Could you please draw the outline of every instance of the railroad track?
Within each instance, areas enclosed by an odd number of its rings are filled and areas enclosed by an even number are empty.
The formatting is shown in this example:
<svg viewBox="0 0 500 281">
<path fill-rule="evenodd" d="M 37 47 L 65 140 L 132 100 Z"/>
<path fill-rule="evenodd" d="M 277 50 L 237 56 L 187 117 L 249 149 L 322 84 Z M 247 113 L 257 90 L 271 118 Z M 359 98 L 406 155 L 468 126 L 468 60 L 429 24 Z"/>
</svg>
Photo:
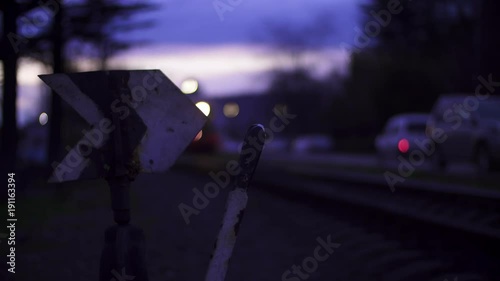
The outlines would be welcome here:
<svg viewBox="0 0 500 281">
<path fill-rule="evenodd" d="M 393 193 L 385 184 L 341 180 L 337 181 L 315 174 L 301 172 L 289 167 L 274 168 L 268 167 L 259 169 L 254 180 L 256 186 L 278 196 L 287 198 L 326 212 L 334 217 L 333 223 L 341 222 L 343 231 L 335 234 L 332 240 L 341 243 L 343 250 L 342 259 L 335 264 L 339 269 L 339 273 L 335 280 L 382 280 L 386 281 L 439 280 L 457 281 L 476 280 L 500 280 L 500 202 L 498 198 L 464 193 L 423 188 L 401 188 Z M 352 264 L 359 265 L 358 270 L 352 270 Z"/>
<path fill-rule="evenodd" d="M 472 280 L 500 280 L 500 197 L 497 193 L 481 190 L 477 191 L 462 187 L 409 180 L 392 192 L 382 176 L 368 177 L 346 171 L 333 170 L 311 165 L 301 165 L 292 161 L 288 163 L 274 163 L 270 161 L 262 161 L 254 178 L 255 188 L 260 188 L 271 194 L 289 199 L 332 216 L 331 224 L 339 224 L 335 228 L 345 230 L 334 234 L 333 240 L 342 244 L 341 262 L 332 261 L 336 275 L 321 280 L 395 280 L 432 280 L 453 281 Z M 207 171 L 216 171 L 226 163 L 214 157 L 214 159 L 204 159 L 202 167 Z"/>
<path fill-rule="evenodd" d="M 288 170 L 288 174 L 299 175 L 324 185 L 333 182 L 343 184 L 340 186 L 322 187 L 306 191 L 321 193 L 326 196 L 353 203 L 368 206 L 415 219 L 432 223 L 494 239 L 500 239 L 500 194 L 487 191 L 477 191 L 458 189 L 453 191 L 453 187 L 420 182 L 420 184 L 410 182 L 404 186 L 399 188 L 394 192 L 390 192 L 387 182 L 383 181 L 361 179 L 329 177 L 327 173 L 316 168 L 308 170 L 292 168 Z M 351 187 L 346 190 L 346 186 Z"/>
</svg>

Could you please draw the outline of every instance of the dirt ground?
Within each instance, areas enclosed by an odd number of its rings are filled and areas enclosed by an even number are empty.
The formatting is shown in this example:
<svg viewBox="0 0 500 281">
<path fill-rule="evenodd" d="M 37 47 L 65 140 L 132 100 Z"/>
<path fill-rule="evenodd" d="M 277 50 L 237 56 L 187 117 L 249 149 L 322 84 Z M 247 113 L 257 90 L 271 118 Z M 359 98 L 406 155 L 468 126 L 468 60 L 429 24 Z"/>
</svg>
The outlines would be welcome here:
<svg viewBox="0 0 500 281">
<path fill-rule="evenodd" d="M 376 280 L 362 274 L 359 269 L 364 267 L 366 261 L 352 258 L 352 254 L 371 247 L 380 247 L 382 253 L 406 253 L 398 245 L 379 236 L 368 234 L 361 229 L 337 220 L 334 215 L 319 211 L 311 207 L 312 202 L 293 202 L 267 192 L 263 188 L 254 187 L 249 192 L 249 202 L 240 231 L 226 280 L 242 281 L 293 280 Z M 19 218 L 18 243 L 16 255 L 16 280 L 60 280 L 83 281 L 98 280 L 100 254 L 104 241 L 104 229 L 113 224 L 107 188 L 103 182 L 92 182 L 83 184 L 69 185 L 63 195 L 50 190 L 18 199 L 26 209 Z M 146 234 L 147 262 L 150 281 L 186 281 L 203 280 L 223 213 L 228 190 L 224 189 L 197 215 L 190 216 L 190 224 L 186 224 L 178 208 L 181 202 L 192 206 L 193 188 L 201 189 L 211 179 L 206 175 L 176 170 L 163 175 L 143 175 L 133 183 L 133 200 L 132 223 L 142 228 Z M 313 256 L 319 244 L 318 239 L 326 240 L 329 235 L 340 246 L 323 261 L 317 261 L 317 267 L 301 277 L 291 273 L 284 277 L 284 273 L 295 265 L 302 266 L 305 259 Z M 54 203 L 57 196 L 65 198 L 65 204 Z"/>
</svg>

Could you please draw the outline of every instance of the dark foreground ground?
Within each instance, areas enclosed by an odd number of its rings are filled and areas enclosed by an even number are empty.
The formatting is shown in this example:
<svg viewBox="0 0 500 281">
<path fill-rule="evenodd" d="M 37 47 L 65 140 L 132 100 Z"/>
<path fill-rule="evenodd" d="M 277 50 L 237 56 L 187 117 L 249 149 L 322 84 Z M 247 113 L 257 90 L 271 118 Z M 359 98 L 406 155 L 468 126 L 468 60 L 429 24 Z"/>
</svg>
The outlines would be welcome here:
<svg viewBox="0 0 500 281">
<path fill-rule="evenodd" d="M 496 280 L 487 278 L 475 279 L 474 274 L 460 271 L 447 271 L 447 260 L 426 251 L 419 251 L 418 246 L 412 248 L 377 233 L 372 233 L 362 225 L 350 222 L 345 215 L 337 217 L 333 209 L 315 208 L 315 202 L 308 199 L 291 200 L 261 186 L 253 186 L 249 194 L 249 202 L 226 280 L 243 281 L 270 280 L 383 280 L 453 280 L 458 275 L 463 280 Z M 112 224 L 112 213 L 109 207 L 109 194 L 104 182 L 89 182 L 84 184 L 67 185 L 64 192 L 49 190 L 35 193 L 30 191 L 18 197 L 19 213 L 19 226 L 17 230 L 16 269 L 15 280 L 97 280 L 104 228 Z M 186 224 L 179 210 L 179 203 L 185 203 L 192 206 L 193 188 L 201 189 L 211 180 L 206 173 L 197 173 L 184 170 L 175 170 L 163 175 L 141 175 L 133 185 L 133 224 L 142 227 L 146 236 L 148 268 L 150 280 L 171 280 L 186 281 L 203 280 L 223 213 L 228 189 L 223 190 L 198 214 L 190 217 L 190 223 Z M 322 261 L 311 261 L 319 244 L 318 239 L 328 240 L 329 235 L 332 242 L 340 244 L 330 255 L 321 249 Z M 302 267 L 304 260 L 308 260 L 311 273 L 283 275 L 295 265 Z M 2 242 L 2 257 L 7 245 Z M 378 217 L 376 222 L 383 223 L 385 219 Z"/>
</svg>

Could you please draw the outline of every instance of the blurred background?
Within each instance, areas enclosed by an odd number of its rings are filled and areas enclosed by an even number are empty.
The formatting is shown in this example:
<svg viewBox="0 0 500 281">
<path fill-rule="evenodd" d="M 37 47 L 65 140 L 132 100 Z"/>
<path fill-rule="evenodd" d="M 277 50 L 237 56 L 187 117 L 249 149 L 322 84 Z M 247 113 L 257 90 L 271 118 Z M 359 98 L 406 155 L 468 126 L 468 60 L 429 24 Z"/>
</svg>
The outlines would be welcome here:
<svg viewBox="0 0 500 281">
<path fill-rule="evenodd" d="M 375 152 L 374 140 L 390 117 L 405 112 L 429 112 L 440 95 L 452 93 L 474 93 L 479 82 L 478 77 L 498 76 L 498 41 L 495 34 L 496 19 L 487 1 L 438 1 L 413 3 L 409 1 L 314 1 L 308 3 L 293 2 L 286 4 L 254 1 L 229 4 L 216 1 L 212 3 L 169 1 L 46 1 L 8 1 L 2 4 L 2 102 L 2 162 L 25 168 L 34 165 L 44 167 L 61 157 L 63 143 L 70 143 L 81 128 L 69 124 L 83 121 L 42 83 L 36 75 L 57 72 L 73 72 L 112 69 L 160 69 L 196 102 L 205 101 L 209 110 L 210 128 L 200 140 L 210 143 L 203 150 L 223 151 L 233 149 L 242 137 L 245 127 L 256 122 L 267 123 L 271 118 L 275 107 L 300 116 L 279 133 L 268 149 L 302 150 L 316 147 L 330 151 L 365 153 Z"/>
<path fill-rule="evenodd" d="M 0 82 L 1 114 L 0 119 L 1 173 L 16 171 L 19 175 L 18 191 L 29 195 L 34 190 L 53 190 L 61 202 L 71 202 L 71 185 L 52 185 L 46 183 L 54 161 L 60 161 L 66 152 L 65 147 L 77 143 L 87 123 L 37 77 L 41 74 L 106 70 L 159 69 L 173 81 L 209 119 L 182 156 L 172 175 L 147 181 L 151 183 L 166 181 L 172 177 L 180 186 L 185 179 L 175 173 L 176 169 L 204 174 L 219 169 L 228 161 L 237 157 L 246 128 L 255 123 L 263 123 L 268 133 L 263 158 L 268 165 L 259 169 L 260 173 L 276 179 L 308 178 L 301 192 L 312 189 L 320 181 L 337 186 L 338 182 L 360 186 L 383 186 L 389 194 L 399 185 L 412 186 L 408 203 L 423 195 L 414 190 L 452 191 L 453 200 L 439 193 L 449 208 L 457 208 L 457 202 L 474 201 L 470 206 L 472 212 L 477 211 L 477 196 L 490 201 L 486 213 L 495 217 L 487 223 L 499 227 L 497 200 L 500 156 L 500 101 L 496 96 L 500 91 L 500 27 L 499 6 L 492 0 L 367 0 L 253 1 L 107 0 L 9 0 L 0 2 Z M 495 280 L 492 267 L 472 266 L 466 269 L 477 273 L 479 280 Z M 257 186 L 284 185 L 286 181 L 269 183 L 261 179 Z M 447 261 L 456 272 L 466 260 L 455 263 Z M 488 229 L 490 237 L 500 237 L 497 229 Z M 172 273 L 172 280 L 180 280 L 181 273 Z M 207 179 L 200 179 L 195 184 L 201 188 Z M 372 223 L 377 227 L 383 225 L 383 219 Z M 494 261 L 493 257 L 480 257 L 482 261 Z M 365 188 L 355 193 L 364 197 Z M 308 210 L 320 208 L 313 204 Z M 406 276 L 400 280 L 414 280 Z M 408 243 L 409 247 L 422 245 Z"/>
</svg>

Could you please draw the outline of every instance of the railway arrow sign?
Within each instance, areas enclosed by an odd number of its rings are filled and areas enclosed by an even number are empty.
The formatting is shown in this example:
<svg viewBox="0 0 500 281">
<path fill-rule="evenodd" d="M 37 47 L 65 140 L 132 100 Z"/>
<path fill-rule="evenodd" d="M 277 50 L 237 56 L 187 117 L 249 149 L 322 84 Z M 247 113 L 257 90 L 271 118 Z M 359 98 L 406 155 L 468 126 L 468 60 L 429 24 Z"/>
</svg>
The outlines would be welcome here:
<svg viewBox="0 0 500 281">
<path fill-rule="evenodd" d="M 133 71 L 102 71 L 62 74 L 40 75 L 39 77 L 59 95 L 91 126 L 82 132 L 82 137 L 74 147 L 67 146 L 68 153 L 63 160 L 52 164 L 54 171 L 49 181 L 58 182 L 107 177 L 110 172 L 110 166 L 118 161 L 124 163 L 124 172 L 134 178 L 139 172 L 164 172 L 173 165 L 176 160 L 206 123 L 206 116 L 159 70 L 135 70 Z"/>
</svg>

